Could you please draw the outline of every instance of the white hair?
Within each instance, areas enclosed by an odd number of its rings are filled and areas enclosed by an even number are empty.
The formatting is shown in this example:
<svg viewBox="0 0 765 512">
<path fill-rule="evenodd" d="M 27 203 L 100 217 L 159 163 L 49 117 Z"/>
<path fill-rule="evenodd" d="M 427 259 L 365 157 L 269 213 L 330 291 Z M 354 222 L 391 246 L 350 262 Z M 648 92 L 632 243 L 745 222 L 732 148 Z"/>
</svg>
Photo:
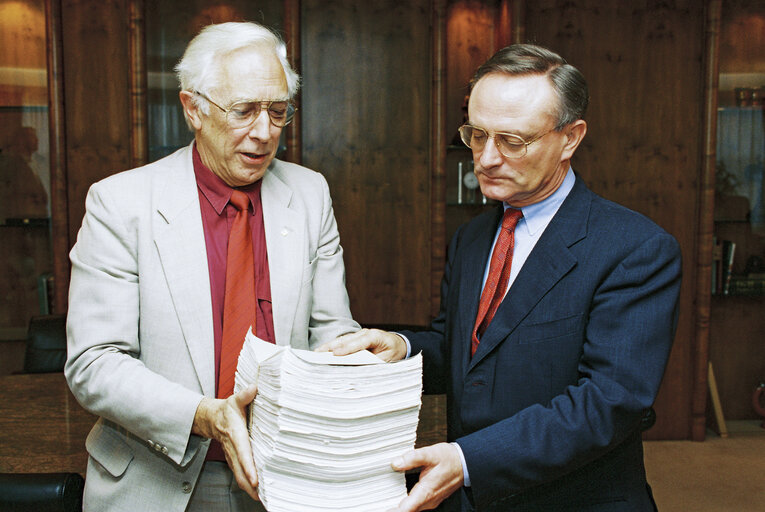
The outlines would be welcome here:
<svg viewBox="0 0 765 512">
<path fill-rule="evenodd" d="M 285 43 L 277 34 L 265 27 L 253 22 L 228 22 L 207 26 L 190 42 L 175 69 L 182 90 L 205 92 L 218 86 L 219 72 L 219 64 L 224 56 L 241 49 L 256 46 L 263 46 L 274 51 L 282 66 L 286 77 L 289 98 L 293 98 L 299 89 L 300 78 L 287 61 L 287 52 Z M 193 100 L 205 113 L 209 113 L 209 104 L 196 95 Z"/>
</svg>

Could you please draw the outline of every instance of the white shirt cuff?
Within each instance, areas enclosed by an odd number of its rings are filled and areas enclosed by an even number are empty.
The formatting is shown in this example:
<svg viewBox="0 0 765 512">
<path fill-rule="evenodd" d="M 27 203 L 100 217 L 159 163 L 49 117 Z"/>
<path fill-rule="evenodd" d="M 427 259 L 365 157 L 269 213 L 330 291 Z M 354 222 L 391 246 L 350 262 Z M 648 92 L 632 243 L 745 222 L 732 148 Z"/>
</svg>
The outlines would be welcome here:
<svg viewBox="0 0 765 512">
<path fill-rule="evenodd" d="M 456 447 L 460 456 L 462 466 L 464 483 L 462 484 L 466 487 L 470 487 L 471 485 L 466 463 L 463 452 L 459 444 L 455 442 L 449 444 L 451 444 Z"/>
<path fill-rule="evenodd" d="M 400 337 L 405 341 L 407 349 L 406 356 L 406 358 L 409 358 L 411 354 L 411 345 L 407 337 L 399 333 L 395 332 L 393 333 L 397 335 Z"/>
</svg>

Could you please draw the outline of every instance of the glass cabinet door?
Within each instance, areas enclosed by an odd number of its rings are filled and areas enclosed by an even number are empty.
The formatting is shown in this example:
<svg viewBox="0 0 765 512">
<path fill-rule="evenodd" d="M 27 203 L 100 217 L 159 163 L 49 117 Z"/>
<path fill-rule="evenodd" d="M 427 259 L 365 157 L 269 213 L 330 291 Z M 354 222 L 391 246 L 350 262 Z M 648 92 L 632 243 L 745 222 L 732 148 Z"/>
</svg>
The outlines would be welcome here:
<svg viewBox="0 0 765 512">
<path fill-rule="evenodd" d="M 50 228 L 50 179 L 45 5 L 43 0 L 0 2 L 0 340 L 23 340 L 26 336 L 26 329 L 31 316 L 52 312 L 50 299 L 52 262 Z"/>
</svg>

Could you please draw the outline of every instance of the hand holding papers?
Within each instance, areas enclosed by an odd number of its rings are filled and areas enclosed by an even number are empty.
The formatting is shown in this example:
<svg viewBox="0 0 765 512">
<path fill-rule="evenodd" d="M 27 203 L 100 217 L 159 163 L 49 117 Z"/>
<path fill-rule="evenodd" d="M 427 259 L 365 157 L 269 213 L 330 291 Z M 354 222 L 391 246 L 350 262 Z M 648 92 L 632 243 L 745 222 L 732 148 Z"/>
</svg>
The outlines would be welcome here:
<svg viewBox="0 0 765 512">
<path fill-rule="evenodd" d="M 260 484 L 258 491 L 261 501 L 270 512 L 334 511 L 377 512 L 396 507 L 406 495 L 404 475 L 391 469 L 391 461 L 414 447 L 422 390 L 422 362 L 421 354 L 396 363 L 386 363 L 365 350 L 345 357 L 275 346 L 248 333 L 238 363 L 235 392 L 257 381 L 258 394 L 250 409 L 249 433 Z"/>
</svg>

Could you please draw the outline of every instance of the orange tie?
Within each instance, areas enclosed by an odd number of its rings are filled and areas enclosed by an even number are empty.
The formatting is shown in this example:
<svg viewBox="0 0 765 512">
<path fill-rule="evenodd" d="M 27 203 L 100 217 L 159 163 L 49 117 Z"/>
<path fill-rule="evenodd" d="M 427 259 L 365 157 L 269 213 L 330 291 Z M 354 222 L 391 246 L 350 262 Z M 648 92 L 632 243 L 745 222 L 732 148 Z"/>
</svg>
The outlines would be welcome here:
<svg viewBox="0 0 765 512">
<path fill-rule="evenodd" d="M 256 309 L 254 264 L 252 237 L 249 222 L 249 197 L 243 192 L 234 189 L 230 200 L 231 204 L 238 210 L 229 235 L 227 254 L 223 320 L 222 325 L 222 337 L 217 398 L 226 398 L 233 394 L 235 373 L 239 356 L 247 331 L 251 326 L 255 331 Z"/>
<path fill-rule="evenodd" d="M 504 297 L 509 280 L 514 246 L 514 231 L 518 221 L 522 216 L 521 210 L 507 208 L 504 213 L 501 230 L 494 248 L 490 264 L 488 276 L 480 299 L 478 312 L 471 340 L 471 356 L 475 354 L 479 343 L 479 335 L 483 335 Z"/>
</svg>

